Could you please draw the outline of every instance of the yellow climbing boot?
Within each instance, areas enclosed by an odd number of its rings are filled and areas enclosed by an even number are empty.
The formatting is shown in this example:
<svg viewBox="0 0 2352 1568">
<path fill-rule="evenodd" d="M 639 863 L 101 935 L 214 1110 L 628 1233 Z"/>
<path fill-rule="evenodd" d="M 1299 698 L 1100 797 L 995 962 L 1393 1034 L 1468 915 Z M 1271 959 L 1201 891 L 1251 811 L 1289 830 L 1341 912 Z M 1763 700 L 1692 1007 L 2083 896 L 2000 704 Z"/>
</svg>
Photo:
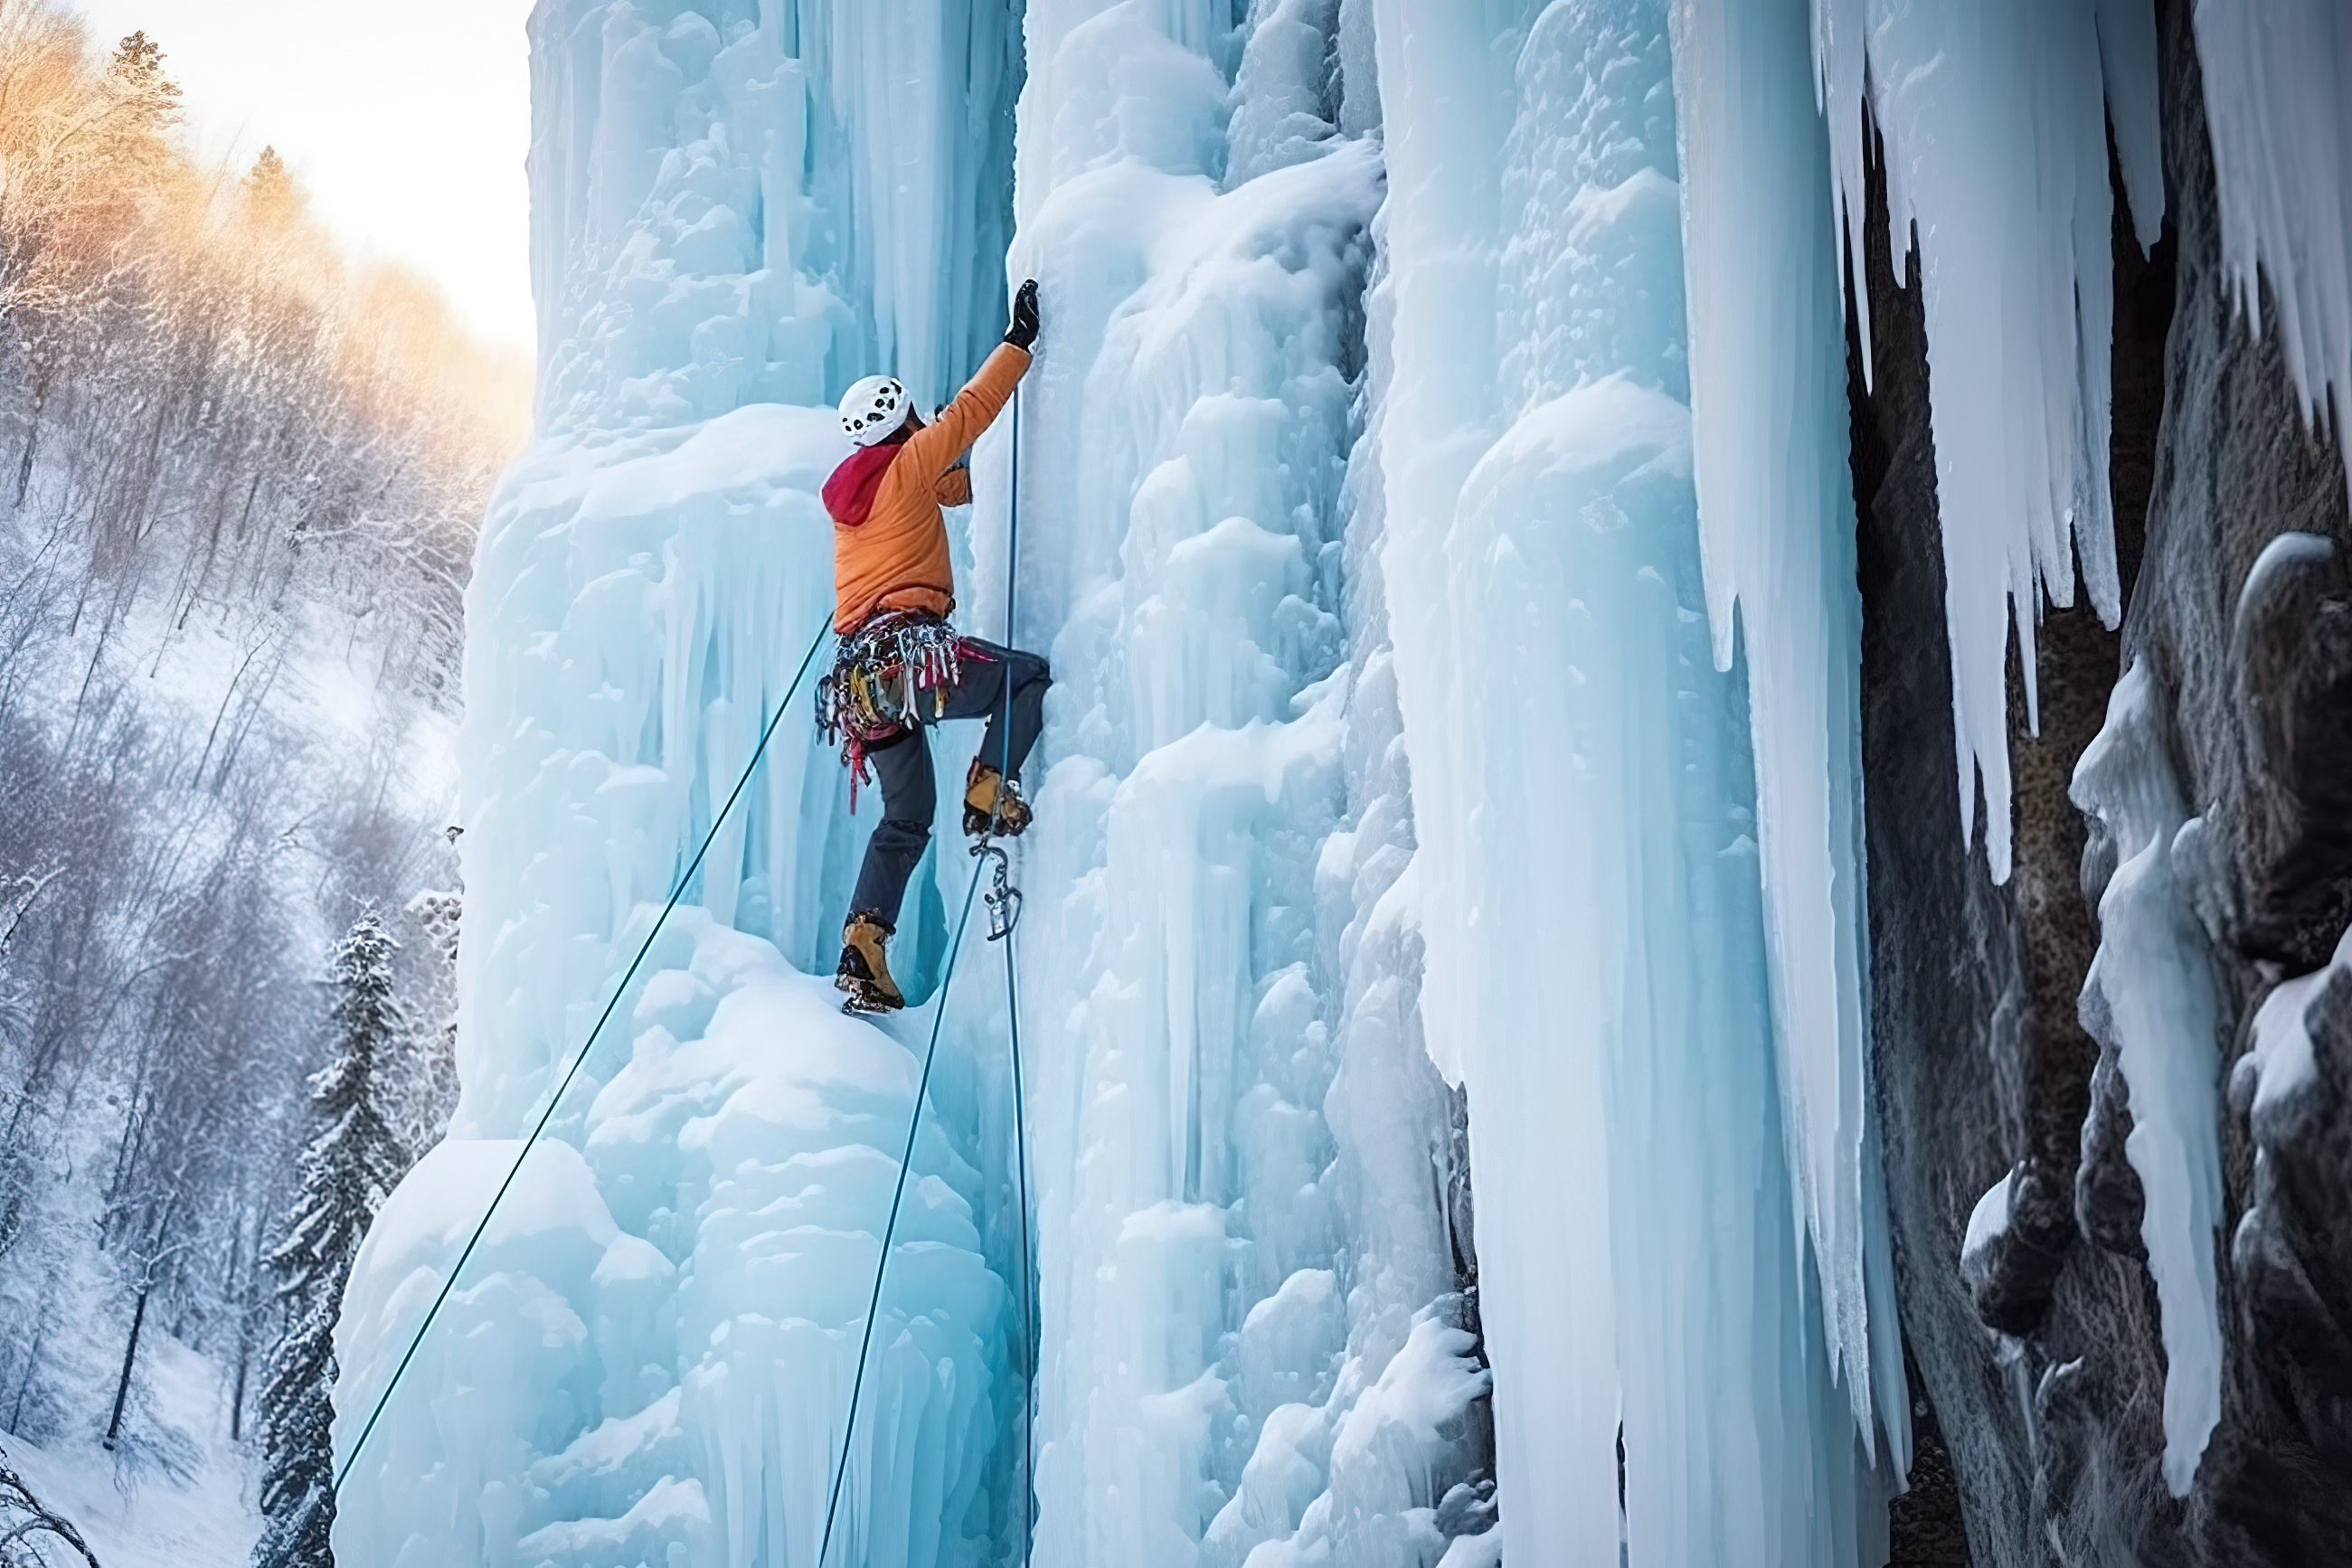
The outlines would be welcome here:
<svg viewBox="0 0 2352 1568">
<path fill-rule="evenodd" d="M 1018 837 L 1033 821 L 1031 810 L 1020 795 L 1018 784 L 1005 780 L 997 768 L 976 759 L 969 772 L 963 808 L 963 828 L 971 837 Z"/>
<path fill-rule="evenodd" d="M 876 1014 L 900 1010 L 906 1003 L 890 974 L 887 961 L 887 942 L 895 929 L 871 911 L 853 915 L 845 925 L 843 949 L 836 974 L 836 987 L 847 994 L 845 1012 Z"/>
</svg>

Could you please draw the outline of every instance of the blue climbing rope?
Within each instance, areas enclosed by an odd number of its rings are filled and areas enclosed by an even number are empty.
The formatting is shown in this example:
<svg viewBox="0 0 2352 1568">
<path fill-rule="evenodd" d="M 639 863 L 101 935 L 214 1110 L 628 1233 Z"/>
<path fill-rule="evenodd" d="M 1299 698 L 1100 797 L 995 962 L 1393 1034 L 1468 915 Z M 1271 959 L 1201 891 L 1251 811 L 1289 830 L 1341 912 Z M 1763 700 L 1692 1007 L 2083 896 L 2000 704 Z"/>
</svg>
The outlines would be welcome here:
<svg viewBox="0 0 2352 1568">
<path fill-rule="evenodd" d="M 383 1413 L 498 1209 L 515 1183 L 525 1162 L 615 1010 L 667 921 L 680 902 L 761 761 L 831 628 L 829 616 L 812 641 L 785 695 L 764 727 L 756 748 L 694 856 L 676 881 L 668 898 L 596 1021 L 557 1086 L 434 1299 L 334 1480 L 333 1492 L 338 1498 Z"/>
<path fill-rule="evenodd" d="M 1016 958 L 1013 925 L 1003 930 L 1010 1057 L 1013 1099 L 1024 1337 L 1024 1467 L 1022 1471 L 1023 1564 L 1026 1567 L 1033 1552 L 1035 1510 L 1034 1425 L 1038 1347 L 1034 1300 L 1035 1269 L 1032 1239 Z M 1016 384 L 1012 412 L 1006 569 L 1006 647 L 1014 647 L 1020 511 L 1021 396 Z M 1003 737 L 999 774 L 1003 788 L 1010 785 L 1012 683 L 1009 669 L 1003 697 Z"/>
<path fill-rule="evenodd" d="M 908 1135 L 882 1238 L 876 1276 L 862 1331 L 842 1445 L 830 1482 L 827 1509 L 815 1568 L 824 1568 L 835 1532 L 888 1263 L 909 1174 L 955 967 L 961 952 L 981 878 L 992 865 L 1003 867 L 1004 852 L 984 838 L 974 849 L 975 863 L 940 985 Z M 1023 1563 L 1028 1563 L 1034 1543 L 1034 1396 L 1036 1342 L 1025 1128 L 1025 1101 L 1021 1058 L 1015 957 L 1010 925 L 991 936 L 1004 938 L 1018 1175 L 1025 1371 L 1023 1484 Z M 1012 474 L 1007 549 L 1006 647 L 1013 647 L 1019 515 L 1020 393 L 1016 386 L 1012 408 Z M 1010 781 L 1013 672 L 1007 662 L 1002 691 L 1000 790 Z"/>
<path fill-rule="evenodd" d="M 431 1302 L 332 1483 L 338 1497 L 478 1244 L 672 913 L 676 910 L 760 763 L 831 629 L 821 624 L 784 696 L 764 726 L 756 748 L 589 1033 L 569 1065 Z M 912 1164 L 953 975 L 967 934 L 974 899 L 992 852 L 1001 869 L 1004 853 L 982 839 L 940 984 L 863 1329 L 840 1455 L 835 1467 L 817 1565 L 823 1568 L 834 1536 L 887 1266 Z M 996 935 L 1004 939 L 1022 1256 L 1025 1379 L 1023 1479 L 1023 1563 L 1030 1562 L 1034 1529 L 1034 1388 L 1037 1352 L 1025 1118 L 1015 951 L 1009 921 Z M 1012 647 L 1019 526 L 1020 395 L 1016 387 L 1012 413 L 1011 500 L 1008 510 L 1006 637 Z M 1000 781 L 1009 781 L 1013 677 L 1008 665 L 1003 680 Z"/>
<path fill-rule="evenodd" d="M 1035 1517 L 1034 1456 L 1034 1412 L 1039 1349 L 1034 1313 L 1034 1270 L 1031 1227 L 1025 1122 L 1025 1092 L 1024 1084 L 1014 945 L 1009 935 L 1005 944 L 1005 973 L 1014 1110 L 1018 1196 L 1022 1248 L 1024 1346 L 1026 1379 L 1024 1389 L 1024 1439 L 1022 1500 L 1024 1510 L 1022 1563 L 1025 1565 L 1031 1561 Z"/>
<path fill-rule="evenodd" d="M 934 1013 L 905 1146 L 883 1235 L 876 1278 L 863 1329 L 842 1447 L 831 1482 L 827 1511 L 815 1568 L 824 1568 L 836 1521 L 838 1505 L 853 1445 L 854 1431 L 895 1232 L 905 1195 L 947 1004 L 947 995 L 969 923 L 974 898 L 987 863 L 976 861 L 941 982 L 934 1000 Z M 918 742 L 929 743 L 919 734 Z"/>
</svg>

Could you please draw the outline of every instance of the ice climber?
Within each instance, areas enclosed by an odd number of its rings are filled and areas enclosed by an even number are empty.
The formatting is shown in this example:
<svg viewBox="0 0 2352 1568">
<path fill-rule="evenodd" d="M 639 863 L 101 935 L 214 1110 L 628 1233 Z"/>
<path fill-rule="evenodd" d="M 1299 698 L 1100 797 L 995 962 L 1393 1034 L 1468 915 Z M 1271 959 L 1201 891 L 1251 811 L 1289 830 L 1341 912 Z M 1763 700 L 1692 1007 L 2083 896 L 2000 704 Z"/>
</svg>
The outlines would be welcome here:
<svg viewBox="0 0 2352 1568">
<path fill-rule="evenodd" d="M 819 688 L 818 723 L 852 771 L 852 806 L 869 762 L 880 785 L 884 813 L 867 845 L 845 929 L 836 980 L 853 1011 L 884 1013 L 905 1005 L 886 960 L 908 885 L 929 844 L 937 799 L 933 766 L 924 726 L 940 720 L 987 717 L 985 736 L 966 776 L 962 825 L 973 837 L 1018 837 L 1032 818 L 1015 781 L 1040 732 L 1049 666 L 1034 654 L 955 634 L 947 620 L 956 606 L 950 543 L 940 508 L 971 501 L 968 450 L 1002 412 L 1026 370 L 1039 329 L 1037 285 L 1029 280 L 1018 291 L 1005 337 L 968 385 L 929 424 L 915 412 L 907 390 L 896 378 L 871 375 L 852 385 L 839 405 L 844 429 L 858 448 L 824 484 L 822 496 L 835 523 L 836 662 Z"/>
</svg>

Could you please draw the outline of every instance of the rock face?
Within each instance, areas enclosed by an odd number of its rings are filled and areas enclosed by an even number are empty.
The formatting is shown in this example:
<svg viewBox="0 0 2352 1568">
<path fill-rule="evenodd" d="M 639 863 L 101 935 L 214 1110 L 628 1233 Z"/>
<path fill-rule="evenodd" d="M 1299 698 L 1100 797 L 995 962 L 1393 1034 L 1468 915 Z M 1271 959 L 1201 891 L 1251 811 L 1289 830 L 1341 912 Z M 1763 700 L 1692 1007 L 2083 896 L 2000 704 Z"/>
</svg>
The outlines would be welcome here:
<svg viewBox="0 0 2352 1568">
<path fill-rule="evenodd" d="M 1895 1563 L 1947 1563 L 1956 1509 L 1975 1563 L 2313 1564 L 2352 1562 L 2352 966 L 2325 973 L 2352 912 L 2352 574 L 2344 468 L 2326 434 L 2307 427 L 2273 337 L 2255 334 L 2224 287 L 2210 155 L 2187 0 L 2161 4 L 2168 215 L 2166 241 L 2142 258 L 2118 216 L 2114 479 L 2127 611 L 2119 635 L 2082 609 L 2045 612 L 2038 668 L 2040 733 L 2029 734 L 2012 666 L 2017 869 L 1998 887 L 1950 815 L 1931 809 L 1955 767 L 1922 320 L 1882 240 L 1868 259 L 1875 361 L 1867 386 L 1853 356 L 1854 462 L 1865 616 L 1864 713 L 1876 1075 L 1905 1315 L 1923 1427 L 1948 1443 L 1951 1488 L 1922 1487 L 1897 1510 Z M 2166 1476 L 2166 1329 L 2142 1229 L 2147 1200 L 2125 1144 L 2136 1125 L 2105 1000 L 2078 1004 L 2102 937 L 2097 900 L 2117 869 L 2119 847 L 2070 799 L 2070 785 L 2123 671 L 2137 663 L 2149 678 L 2158 747 L 2199 828 L 2171 840 L 2170 872 L 2211 951 L 2221 1210 L 2214 1245 L 2221 1348 L 2219 1419 L 2182 1496 Z M 1980 1196 L 2000 1224 L 1959 1263 Z"/>
</svg>

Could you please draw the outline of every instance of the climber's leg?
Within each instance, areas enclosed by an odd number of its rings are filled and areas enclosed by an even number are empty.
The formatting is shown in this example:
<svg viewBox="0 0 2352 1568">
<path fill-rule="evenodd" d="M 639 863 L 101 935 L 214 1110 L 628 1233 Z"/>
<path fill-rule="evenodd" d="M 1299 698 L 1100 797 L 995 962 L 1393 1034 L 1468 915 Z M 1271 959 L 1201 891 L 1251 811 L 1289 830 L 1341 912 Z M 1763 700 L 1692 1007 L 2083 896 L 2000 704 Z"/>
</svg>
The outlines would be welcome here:
<svg viewBox="0 0 2352 1568">
<path fill-rule="evenodd" d="M 1016 836 L 1027 826 L 1031 815 L 1017 784 L 1024 764 L 1042 731 L 1044 699 L 1052 679 L 1046 660 L 1034 653 L 966 638 L 973 652 L 963 660 L 961 682 L 950 696 L 943 718 L 985 717 L 989 722 L 967 778 L 964 820 L 966 833 Z M 1016 782 L 1009 786 L 1001 784 L 1000 769 Z"/>
<path fill-rule="evenodd" d="M 883 796 L 883 816 L 868 841 L 846 928 L 837 982 L 857 1010 L 886 1011 L 903 1005 L 903 997 L 887 969 L 887 942 L 898 922 L 906 889 L 928 847 L 936 804 L 936 787 L 928 739 L 918 730 L 867 752 Z"/>
</svg>

